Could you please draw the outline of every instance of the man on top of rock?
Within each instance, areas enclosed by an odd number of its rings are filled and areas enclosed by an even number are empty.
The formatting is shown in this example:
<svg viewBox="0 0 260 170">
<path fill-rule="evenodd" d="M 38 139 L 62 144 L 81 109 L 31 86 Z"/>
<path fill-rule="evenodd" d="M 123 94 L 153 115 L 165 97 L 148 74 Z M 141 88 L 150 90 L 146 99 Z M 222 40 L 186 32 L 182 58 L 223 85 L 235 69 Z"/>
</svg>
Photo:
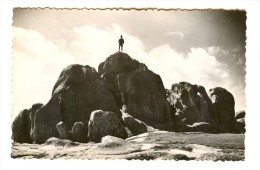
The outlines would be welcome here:
<svg viewBox="0 0 260 170">
<path fill-rule="evenodd" d="M 123 36 L 121 34 L 119 41 L 118 39 L 119 47 L 119 53 L 120 51 L 120 46 L 121 48 L 121 53 L 123 51 L 123 47 L 124 41 Z"/>
</svg>

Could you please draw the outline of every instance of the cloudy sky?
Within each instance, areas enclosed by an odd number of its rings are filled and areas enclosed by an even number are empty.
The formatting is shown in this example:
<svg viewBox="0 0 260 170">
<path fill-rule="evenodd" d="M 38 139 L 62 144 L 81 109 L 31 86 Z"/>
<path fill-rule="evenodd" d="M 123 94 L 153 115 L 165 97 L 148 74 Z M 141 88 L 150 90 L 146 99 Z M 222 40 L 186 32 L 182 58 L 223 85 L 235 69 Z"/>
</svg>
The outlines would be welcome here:
<svg viewBox="0 0 260 170">
<path fill-rule="evenodd" d="M 78 64 L 87 65 L 98 68 L 99 63 L 103 61 L 110 55 L 118 51 L 118 40 L 121 34 L 125 38 L 124 52 L 128 53 L 131 57 L 146 64 L 150 70 L 160 75 L 166 88 L 170 88 L 172 84 L 182 81 L 186 81 L 195 84 L 203 85 L 207 91 L 211 88 L 220 86 L 225 88 L 234 95 L 236 103 L 236 111 L 245 109 L 245 67 L 246 13 L 243 11 L 225 11 L 221 10 L 209 11 L 160 11 L 150 10 L 146 11 L 106 10 L 88 10 L 34 9 L 14 9 L 13 20 L 13 119 L 22 109 L 30 108 L 32 104 L 40 102 L 45 104 L 50 99 L 53 86 L 63 68 L 70 64 Z"/>
</svg>

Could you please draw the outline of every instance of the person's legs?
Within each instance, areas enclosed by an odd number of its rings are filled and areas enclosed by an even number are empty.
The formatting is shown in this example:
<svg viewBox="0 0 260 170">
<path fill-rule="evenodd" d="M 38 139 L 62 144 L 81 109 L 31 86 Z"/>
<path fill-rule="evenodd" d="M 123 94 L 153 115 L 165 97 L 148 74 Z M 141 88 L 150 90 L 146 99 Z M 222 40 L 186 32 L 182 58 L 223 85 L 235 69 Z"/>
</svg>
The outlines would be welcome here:
<svg viewBox="0 0 260 170">
<path fill-rule="evenodd" d="M 121 53 L 123 49 L 123 46 L 121 45 L 119 45 L 119 52 L 121 48 Z"/>
</svg>

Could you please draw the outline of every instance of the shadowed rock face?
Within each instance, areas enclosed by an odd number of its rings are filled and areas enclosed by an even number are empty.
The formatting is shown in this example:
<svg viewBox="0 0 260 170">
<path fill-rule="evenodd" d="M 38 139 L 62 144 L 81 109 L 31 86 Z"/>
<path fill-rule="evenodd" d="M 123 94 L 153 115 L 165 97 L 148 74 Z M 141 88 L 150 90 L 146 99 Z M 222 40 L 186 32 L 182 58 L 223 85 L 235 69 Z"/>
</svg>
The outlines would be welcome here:
<svg viewBox="0 0 260 170">
<path fill-rule="evenodd" d="M 34 125 L 35 115 L 36 111 L 44 105 L 42 103 L 38 103 L 33 105 L 32 106 L 30 115 L 31 117 L 31 126 L 30 135 L 32 142 L 34 139 L 34 135 L 33 137 L 34 133 L 33 135 L 34 130 L 32 129 L 34 129 Z"/>
<path fill-rule="evenodd" d="M 234 98 L 232 94 L 225 89 L 220 87 L 215 87 L 217 88 L 210 89 L 209 92 L 209 97 L 211 98 L 212 102 L 212 112 L 211 116 L 217 127 L 219 132 L 234 132 L 235 130 L 234 125 L 236 121 L 235 120 L 235 109 L 234 111 L 235 103 Z"/>
<path fill-rule="evenodd" d="M 246 132 L 245 125 L 245 118 L 241 118 L 236 120 L 236 126 L 235 124 L 236 130 L 236 132 L 239 133 L 245 133 Z"/>
<path fill-rule="evenodd" d="M 106 112 L 108 111 L 103 112 L 102 110 L 96 110 L 98 111 L 94 111 L 91 113 L 91 117 L 88 124 L 88 137 L 90 141 L 96 142 L 100 142 L 102 137 L 109 135 L 125 139 L 126 137 L 127 139 L 127 133 L 124 127 L 116 116 L 115 113 L 111 112 Z"/>
<path fill-rule="evenodd" d="M 31 142 L 30 135 L 31 122 L 30 117 L 30 110 L 24 109 L 19 114 L 14 120 L 12 126 L 12 140 L 13 138 L 14 142 L 23 143 L 29 143 Z"/>
<path fill-rule="evenodd" d="M 49 137 L 60 137 L 56 125 L 61 121 L 65 124 L 58 126 L 62 131 L 63 125 L 69 129 L 73 129 L 74 122 L 82 122 L 75 127 L 75 141 L 86 141 L 87 137 L 83 140 L 79 139 L 82 133 L 81 129 L 87 129 L 84 126 L 88 124 L 92 129 L 91 133 L 93 141 L 100 141 L 100 135 L 112 135 L 116 133 L 118 137 L 124 138 L 126 129 L 132 134 L 138 134 L 146 132 L 153 127 L 160 130 L 189 131 L 215 132 L 215 126 L 219 132 L 245 132 L 244 114 L 241 113 L 235 116 L 234 108 L 235 102 L 232 94 L 223 88 L 217 87 L 209 91 L 210 99 L 204 87 L 184 82 L 173 84 L 171 89 L 167 91 L 166 96 L 164 87 L 160 76 L 148 69 L 146 65 L 138 62 L 125 53 L 119 52 L 112 55 L 99 65 L 98 74 L 93 67 L 75 64 L 67 66 L 61 73 L 53 88 L 52 95 L 48 103 L 44 105 L 40 104 L 33 105 L 31 109 L 24 110 L 17 116 L 12 125 L 13 137 L 15 142 L 28 142 L 44 143 Z M 117 129 L 108 126 L 118 121 L 120 122 L 120 127 L 126 125 L 122 131 L 123 137 L 117 134 Z M 101 115 L 106 118 L 101 118 L 97 116 L 92 117 L 97 119 L 89 121 L 91 113 L 96 110 L 106 110 Z M 123 122 L 120 108 L 130 115 L 125 117 Z M 65 135 L 61 135 L 63 139 L 68 137 Z M 98 132 L 102 126 L 102 133 Z M 102 125 L 106 121 L 106 126 Z M 111 114 L 115 115 L 116 120 Z M 94 132 L 99 134 L 92 133 L 95 128 Z"/>
<path fill-rule="evenodd" d="M 117 77 L 120 73 L 126 72 L 130 72 L 139 68 L 140 63 L 137 61 L 131 58 L 131 57 L 124 53 L 119 52 L 114 54 L 109 57 L 103 62 L 99 65 L 98 70 L 99 73 L 105 82 L 107 87 L 109 90 L 113 95 L 119 108 L 121 108 L 123 104 L 121 93 L 120 94 Z"/>
<path fill-rule="evenodd" d="M 28 143 L 32 142 L 33 138 L 32 137 L 33 133 L 32 132 L 32 128 L 34 125 L 35 112 L 44 104 L 38 103 L 33 105 L 32 106 L 30 109 L 26 109 L 22 110 L 19 114 L 14 120 L 12 126 L 12 138 L 13 138 L 15 142 L 24 143 Z"/>
<path fill-rule="evenodd" d="M 154 73 L 147 68 L 144 64 L 140 63 L 124 53 L 115 53 L 109 57 L 102 63 L 99 66 L 99 72 L 101 76 L 105 81 L 108 88 L 116 99 L 119 108 L 126 107 L 127 113 L 139 120 L 142 121 L 148 125 L 158 129 L 167 130 L 172 130 L 172 121 L 166 99 L 164 87 L 160 76 Z"/>
<path fill-rule="evenodd" d="M 119 117 L 121 117 L 121 113 L 117 106 L 113 97 L 106 87 L 103 81 L 99 76 L 99 75 L 94 68 L 88 66 L 76 65 L 70 65 L 63 70 L 54 86 L 51 99 L 46 105 L 39 109 L 36 113 L 34 131 L 34 138 L 35 142 L 39 143 L 43 143 L 47 139 L 51 137 L 58 137 L 58 133 L 56 129 L 57 122 L 63 121 L 70 130 L 75 122 L 82 122 L 87 125 L 92 111 L 100 109 L 105 110 L 112 111 Z M 60 102 L 59 95 L 62 99 L 62 113 L 60 113 Z"/>
<path fill-rule="evenodd" d="M 33 131 L 33 136 L 34 142 L 39 143 L 44 143 L 48 138 L 53 137 L 59 137 L 58 131 L 56 130 L 56 126 L 61 120 L 60 114 L 59 113 L 58 100 L 54 99 L 56 98 L 51 98 L 49 102 L 38 110 L 35 114 L 34 126 Z"/>
<path fill-rule="evenodd" d="M 71 133 L 71 140 L 74 141 L 84 143 L 88 141 L 87 137 L 88 133 L 87 126 L 85 125 L 81 122 L 75 122 L 72 128 Z"/>
<path fill-rule="evenodd" d="M 168 101 L 172 108 L 176 108 L 174 109 L 170 109 L 176 113 L 171 113 L 174 117 L 174 121 L 176 122 L 175 130 L 180 131 L 185 131 L 185 125 L 192 125 L 197 122 L 204 122 L 211 123 L 210 113 L 211 107 L 211 101 L 208 96 L 203 86 L 193 85 L 189 83 L 185 82 L 181 82 L 172 85 L 172 89 L 167 91 Z"/>
<path fill-rule="evenodd" d="M 123 112 L 122 113 L 123 120 L 125 124 L 129 129 L 131 131 L 132 135 L 137 135 L 148 132 L 154 131 L 156 130 L 152 127 L 148 126 L 143 122 L 139 120 L 134 118 L 127 113 Z"/>
<path fill-rule="evenodd" d="M 49 137 L 58 137 L 59 135 L 56 126 L 61 120 L 68 129 L 71 129 L 75 122 L 81 122 L 86 125 L 89 121 L 91 112 L 95 110 L 104 110 L 114 112 L 121 123 L 124 124 L 121 113 L 119 109 L 124 105 L 127 109 L 128 113 L 135 118 L 143 122 L 149 126 L 164 130 L 172 130 L 172 120 L 166 98 L 163 84 L 160 76 L 152 72 L 143 64 L 133 59 L 124 53 L 116 53 L 109 57 L 102 63 L 99 66 L 99 75 L 94 68 L 88 66 L 84 66 L 76 64 L 67 66 L 61 73 L 53 88 L 51 97 L 47 104 L 43 105 L 36 105 L 32 107 L 30 134 L 32 140 L 37 143 L 44 143 Z"/>
<path fill-rule="evenodd" d="M 59 138 L 62 139 L 69 139 L 69 131 L 66 126 L 63 122 L 59 122 L 56 126 L 56 128 L 59 134 Z"/>
<path fill-rule="evenodd" d="M 235 119 L 238 119 L 245 118 L 246 113 L 244 112 L 246 111 L 239 111 L 235 113 Z"/>
<path fill-rule="evenodd" d="M 237 134 L 238 133 L 244 133 L 246 132 L 245 125 L 246 127 L 245 122 L 245 115 L 246 115 L 245 111 L 238 111 L 237 113 L 236 111 L 235 117 L 236 121 L 235 126 Z"/>
</svg>

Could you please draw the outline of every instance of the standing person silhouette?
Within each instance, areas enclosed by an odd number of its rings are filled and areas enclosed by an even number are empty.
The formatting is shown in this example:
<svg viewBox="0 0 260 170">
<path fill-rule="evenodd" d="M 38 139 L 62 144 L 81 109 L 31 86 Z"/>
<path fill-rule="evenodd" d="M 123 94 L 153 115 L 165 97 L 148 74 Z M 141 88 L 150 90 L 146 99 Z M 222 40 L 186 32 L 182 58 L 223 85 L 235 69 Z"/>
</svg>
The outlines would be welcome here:
<svg viewBox="0 0 260 170">
<path fill-rule="evenodd" d="M 119 41 L 118 39 L 119 47 L 119 52 L 121 47 L 121 53 L 123 51 L 123 47 L 124 41 L 123 36 L 121 34 Z"/>
</svg>

